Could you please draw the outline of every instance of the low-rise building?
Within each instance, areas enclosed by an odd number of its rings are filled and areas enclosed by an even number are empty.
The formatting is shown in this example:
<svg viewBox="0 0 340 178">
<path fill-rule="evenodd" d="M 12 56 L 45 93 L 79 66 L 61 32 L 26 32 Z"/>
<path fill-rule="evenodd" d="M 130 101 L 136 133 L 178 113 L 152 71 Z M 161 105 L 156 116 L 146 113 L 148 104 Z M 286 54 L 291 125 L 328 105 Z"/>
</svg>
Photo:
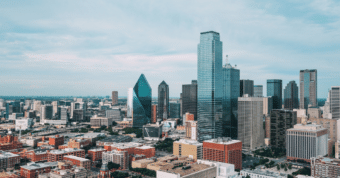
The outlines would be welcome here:
<svg viewBox="0 0 340 178">
<path fill-rule="evenodd" d="M 159 140 L 161 138 L 162 134 L 162 130 L 163 124 L 148 124 L 143 126 L 143 135 L 145 140 Z"/>
<path fill-rule="evenodd" d="M 20 155 L 11 153 L 10 152 L 0 151 L 0 169 L 2 169 L 13 168 L 15 165 L 20 163 Z"/>
<path fill-rule="evenodd" d="M 64 156 L 64 160 L 66 160 L 71 161 L 73 165 L 75 165 L 79 167 L 82 167 L 86 169 L 90 169 L 91 167 L 91 161 L 88 159 L 86 159 L 84 158 L 71 155 L 67 155 L 69 156 Z"/>
<path fill-rule="evenodd" d="M 195 140 L 192 140 L 182 139 L 178 141 L 175 141 L 173 144 L 173 154 L 179 156 L 187 156 L 195 160 L 204 158 L 203 157 L 203 144 Z"/>
<path fill-rule="evenodd" d="M 15 122 L 15 130 L 17 131 L 22 130 L 26 130 L 32 128 L 33 124 L 34 126 L 33 118 L 22 118 L 20 119 L 16 119 Z"/>
<path fill-rule="evenodd" d="M 58 147 L 59 149 L 72 148 L 76 148 L 80 149 L 91 146 L 92 144 L 91 140 L 89 139 L 80 138 L 78 139 L 69 139 L 68 144 L 66 145 L 61 145 Z"/>
<path fill-rule="evenodd" d="M 48 162 L 62 161 L 64 156 L 71 155 L 79 157 L 85 158 L 85 150 L 81 149 L 73 148 L 67 148 L 63 150 L 52 150 L 48 152 Z"/>
<path fill-rule="evenodd" d="M 249 176 L 251 178 L 260 178 L 258 177 L 265 178 L 287 178 L 287 174 L 280 173 L 267 171 L 263 171 L 259 169 L 252 170 L 248 169 L 243 169 L 245 170 L 240 171 L 240 175 L 243 177 Z"/>
<path fill-rule="evenodd" d="M 56 149 L 60 146 L 58 145 L 63 145 L 64 143 L 64 136 L 54 135 L 56 136 L 53 136 L 49 137 L 49 145 L 53 145 Z"/>
<path fill-rule="evenodd" d="M 0 150 L 9 150 L 18 149 L 23 147 L 23 144 L 22 143 L 18 141 L 18 137 L 16 137 L 12 135 L 7 135 L 3 137 L 2 138 L 0 134 Z"/>
<path fill-rule="evenodd" d="M 101 126 L 105 126 L 107 127 L 112 126 L 112 120 L 113 122 L 112 118 L 100 117 L 99 117 L 96 115 L 90 119 L 91 127 L 94 128 L 100 128 Z"/>
<path fill-rule="evenodd" d="M 108 151 L 102 148 L 94 148 L 96 149 L 92 149 L 88 150 L 88 155 L 91 159 L 93 161 L 97 161 L 102 160 L 102 153 Z"/>
<path fill-rule="evenodd" d="M 147 168 L 147 165 L 151 163 L 153 163 L 156 161 L 153 159 L 146 158 L 148 159 L 142 159 L 134 161 L 132 161 L 131 166 L 133 168 Z"/>
<path fill-rule="evenodd" d="M 58 162 L 46 163 L 37 163 L 31 162 L 33 163 L 28 163 L 27 165 L 23 166 L 21 166 L 20 173 L 21 177 L 24 178 L 36 178 L 39 176 L 37 175 L 48 173 L 52 170 L 50 169 L 57 167 Z"/>
<path fill-rule="evenodd" d="M 186 120 L 185 128 L 186 134 L 186 138 L 194 140 L 197 140 L 197 121 L 189 120 L 187 122 Z"/>
<path fill-rule="evenodd" d="M 311 176 L 317 178 L 324 178 L 339 177 L 340 175 L 340 160 L 338 159 L 332 159 L 327 157 L 317 156 L 319 157 L 315 157 L 311 158 Z"/>
<path fill-rule="evenodd" d="M 131 142 L 133 140 L 132 137 L 123 135 L 113 135 L 97 141 L 96 140 L 96 144 L 97 146 L 101 146 L 103 147 L 104 145 L 117 143 L 127 142 Z"/>
<path fill-rule="evenodd" d="M 129 155 L 127 151 L 123 151 L 111 150 L 113 151 L 103 152 L 102 155 L 102 162 L 105 163 L 112 162 L 120 165 L 122 169 L 128 169 L 129 165 Z"/>
</svg>

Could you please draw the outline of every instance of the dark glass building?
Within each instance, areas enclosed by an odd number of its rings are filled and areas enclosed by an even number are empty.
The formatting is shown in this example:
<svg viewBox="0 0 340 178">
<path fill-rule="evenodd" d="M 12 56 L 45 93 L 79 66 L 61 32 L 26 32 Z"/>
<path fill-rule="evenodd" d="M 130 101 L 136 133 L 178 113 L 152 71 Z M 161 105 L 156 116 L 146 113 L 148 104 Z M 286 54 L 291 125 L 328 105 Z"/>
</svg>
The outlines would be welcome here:
<svg viewBox="0 0 340 178">
<path fill-rule="evenodd" d="M 270 118 L 270 142 L 272 147 L 281 148 L 286 148 L 286 130 L 292 128 L 296 123 L 297 125 L 297 113 L 298 112 L 294 111 L 279 109 L 274 109 L 271 111 Z"/>
<path fill-rule="evenodd" d="M 298 95 L 298 87 L 295 81 L 290 81 L 287 85 L 284 90 L 284 108 L 290 110 L 297 109 L 299 108 Z"/>
<path fill-rule="evenodd" d="M 252 80 L 240 80 L 240 97 L 243 97 L 244 94 L 248 94 L 249 97 L 253 97 L 254 95 L 254 81 Z"/>
<path fill-rule="evenodd" d="M 254 97 L 263 97 L 263 85 L 254 85 Z"/>
<path fill-rule="evenodd" d="M 170 118 L 180 118 L 180 103 L 170 103 Z"/>
<path fill-rule="evenodd" d="M 268 79 L 267 82 L 267 95 L 268 97 L 271 96 L 273 100 L 273 109 L 281 109 L 282 107 L 282 80 L 276 79 Z"/>
<path fill-rule="evenodd" d="M 221 121 L 222 117 L 222 97 L 223 93 L 222 78 L 222 44 L 219 33 L 212 31 L 202 32 L 200 35 L 200 42 L 198 45 L 198 68 L 197 75 L 198 73 L 197 90 L 197 109 L 198 115 L 197 119 L 198 125 L 198 140 L 200 141 L 207 140 L 223 136 L 222 135 L 222 125 Z"/>
<path fill-rule="evenodd" d="M 167 119 L 169 116 L 169 86 L 165 83 L 167 82 L 163 81 L 159 84 L 158 89 L 158 110 L 157 117 L 160 119 Z"/>
<path fill-rule="evenodd" d="M 137 127 L 142 128 L 144 124 L 150 123 L 151 115 L 152 92 L 152 90 L 143 73 L 141 75 L 134 87 L 135 88 L 130 88 L 128 92 L 127 111 L 127 117 L 132 117 L 133 127 Z"/>
<path fill-rule="evenodd" d="M 182 106 L 182 115 L 183 115 L 188 112 L 192 114 L 194 114 L 194 119 L 197 120 L 197 80 L 192 80 L 191 84 L 186 84 L 182 85 L 182 92 L 181 96 L 182 102 L 181 108 Z"/>
<path fill-rule="evenodd" d="M 240 70 L 233 67 L 228 63 L 229 64 L 224 65 L 223 68 L 223 136 L 226 137 L 231 137 L 232 139 L 236 139 L 237 137 L 237 130 L 238 124 L 237 120 L 238 98 L 240 94 Z"/>
<path fill-rule="evenodd" d="M 306 69 L 307 70 L 300 70 L 300 109 L 308 109 L 308 105 L 311 105 L 311 107 L 316 107 L 318 106 L 317 101 L 317 70 L 315 69 L 310 70 Z"/>
</svg>

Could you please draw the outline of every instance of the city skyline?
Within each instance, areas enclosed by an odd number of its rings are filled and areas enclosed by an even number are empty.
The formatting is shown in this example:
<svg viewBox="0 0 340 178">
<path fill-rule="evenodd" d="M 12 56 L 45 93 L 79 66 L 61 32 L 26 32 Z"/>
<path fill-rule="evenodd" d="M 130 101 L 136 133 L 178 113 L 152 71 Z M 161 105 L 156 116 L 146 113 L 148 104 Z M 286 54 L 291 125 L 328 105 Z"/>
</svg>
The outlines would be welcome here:
<svg viewBox="0 0 340 178">
<path fill-rule="evenodd" d="M 111 3 L 107 1 L 101 1 L 97 3 L 60 1 L 53 4 L 41 1 L 26 2 L 22 1 L 14 3 L 9 1 L 1 3 L 0 20 L 1 27 L 0 35 L 4 40 L 0 42 L 0 88 L 3 96 L 108 96 L 114 89 L 122 96 L 127 96 L 128 88 L 132 87 L 140 74 L 144 73 L 153 89 L 152 96 L 157 96 L 157 85 L 165 79 L 171 89 L 169 97 L 179 97 L 183 85 L 197 79 L 197 44 L 200 32 L 211 31 L 219 32 L 224 43 L 223 54 L 229 55 L 230 63 L 238 67 L 242 79 L 254 80 L 254 85 L 263 85 L 266 92 L 266 79 L 282 79 L 284 87 L 289 81 L 299 82 L 299 71 L 306 69 L 318 69 L 318 98 L 326 98 L 331 86 L 339 86 L 340 82 L 336 78 L 340 73 L 334 66 L 339 65 L 339 51 L 335 50 L 340 40 L 337 8 L 339 4 L 332 1 L 325 3 L 315 1 L 307 3 L 291 2 L 275 2 L 249 3 L 248 1 L 232 2 L 217 1 L 208 5 L 204 1 L 172 2 L 134 2 L 132 7 L 130 1 Z M 291 7 L 289 13 L 282 9 Z M 241 22 L 247 19 L 247 23 Z"/>
</svg>

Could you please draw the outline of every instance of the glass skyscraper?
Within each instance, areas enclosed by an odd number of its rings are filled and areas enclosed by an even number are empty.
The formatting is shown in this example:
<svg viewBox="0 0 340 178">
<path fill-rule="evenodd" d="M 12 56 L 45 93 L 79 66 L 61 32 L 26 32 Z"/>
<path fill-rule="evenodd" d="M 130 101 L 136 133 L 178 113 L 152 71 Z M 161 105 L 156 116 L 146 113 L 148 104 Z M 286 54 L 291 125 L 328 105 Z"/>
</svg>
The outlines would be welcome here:
<svg viewBox="0 0 340 178">
<path fill-rule="evenodd" d="M 141 75 L 134 87 L 135 88 L 131 88 L 128 90 L 127 111 L 127 116 L 132 118 L 133 126 L 133 127 L 137 127 L 142 128 L 144 124 L 150 123 L 151 115 L 152 90 L 143 73 Z"/>
<path fill-rule="evenodd" d="M 158 89 L 158 113 L 157 115 L 159 119 L 167 119 L 169 116 L 169 86 L 165 83 L 167 82 L 163 81 L 159 84 Z"/>
<path fill-rule="evenodd" d="M 222 97 L 223 93 L 222 82 L 222 44 L 219 33 L 211 31 L 206 32 L 202 32 L 200 35 L 200 42 L 198 45 L 198 82 L 197 80 L 198 88 L 197 96 L 198 120 L 198 140 L 202 141 L 223 136 L 222 135 L 222 126 L 221 122 L 222 116 Z"/>
<path fill-rule="evenodd" d="M 240 95 L 238 96 L 243 97 L 244 94 L 248 94 L 249 97 L 253 97 L 254 95 L 254 81 L 252 80 L 240 80 Z"/>
<path fill-rule="evenodd" d="M 254 85 L 254 97 L 263 97 L 263 85 Z"/>
<path fill-rule="evenodd" d="M 317 70 L 315 69 L 310 70 L 306 69 L 307 70 L 300 70 L 300 109 L 308 109 L 308 106 L 310 103 L 311 107 L 317 107 Z"/>
<path fill-rule="evenodd" d="M 290 81 L 287 85 L 284 90 L 284 108 L 287 109 L 291 110 L 300 108 L 299 107 L 298 98 L 298 87 L 295 81 Z"/>
<path fill-rule="evenodd" d="M 192 114 L 194 114 L 194 119 L 197 120 L 197 80 L 192 80 L 192 83 L 190 84 L 186 84 L 182 85 L 182 115 L 186 114 L 188 112 Z"/>
<path fill-rule="evenodd" d="M 282 80 L 276 79 L 268 79 L 267 82 L 267 95 L 268 97 L 271 96 L 273 100 L 273 109 L 281 109 L 282 107 Z"/>
<path fill-rule="evenodd" d="M 240 70 L 233 67 L 229 64 L 227 64 L 223 66 L 223 136 L 226 137 L 231 137 L 232 139 L 236 139 L 237 137 L 237 130 L 238 124 L 237 120 L 238 98 L 240 94 Z"/>
</svg>

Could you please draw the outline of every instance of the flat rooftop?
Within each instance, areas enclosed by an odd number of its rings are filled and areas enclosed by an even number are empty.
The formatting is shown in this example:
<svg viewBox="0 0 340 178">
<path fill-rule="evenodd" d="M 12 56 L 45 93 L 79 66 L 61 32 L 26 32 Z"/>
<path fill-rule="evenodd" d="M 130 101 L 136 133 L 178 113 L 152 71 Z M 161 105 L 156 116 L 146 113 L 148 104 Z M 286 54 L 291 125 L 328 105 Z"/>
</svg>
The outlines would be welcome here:
<svg viewBox="0 0 340 178">
<path fill-rule="evenodd" d="M 180 141 L 175 141 L 175 143 L 189 144 L 190 145 L 201 146 L 204 144 L 202 143 L 201 143 L 195 140 L 183 139 L 178 140 Z"/>
<path fill-rule="evenodd" d="M 32 162 L 34 163 L 28 163 L 27 165 L 23 166 L 20 167 L 26 169 L 30 170 L 43 169 L 41 168 L 53 167 L 58 165 L 58 162 L 52 162 L 40 163 L 36 163 Z"/>
<path fill-rule="evenodd" d="M 64 158 L 68 158 L 77 160 L 82 161 L 90 161 L 87 159 L 83 158 L 71 155 L 67 155 L 69 156 L 64 156 Z"/>
<path fill-rule="evenodd" d="M 180 167 L 176 168 L 171 170 L 171 168 L 169 171 L 161 170 L 163 171 L 176 174 L 180 174 L 181 177 L 194 173 L 210 168 L 212 168 L 211 166 L 203 164 L 192 164 L 191 166 L 190 164 L 191 168 L 185 170 Z"/>
<path fill-rule="evenodd" d="M 109 146 L 115 147 L 121 149 L 125 149 L 130 148 L 143 146 L 141 144 L 137 143 L 129 142 L 125 142 L 127 143 L 121 143 L 107 144 L 105 145 L 111 145 Z"/>
<path fill-rule="evenodd" d="M 50 153 L 53 154 L 60 154 L 72 152 L 77 151 L 81 151 L 84 149 L 70 148 L 66 148 L 63 150 L 51 150 Z"/>
<path fill-rule="evenodd" d="M 203 141 L 209 143 L 221 144 L 228 145 L 238 143 L 242 141 L 238 140 L 231 140 L 233 139 L 226 137 L 222 137 L 224 138 L 220 138 Z"/>
<path fill-rule="evenodd" d="M 288 129 L 286 130 L 293 131 L 311 131 L 315 132 L 320 131 L 325 129 L 327 128 L 324 128 L 320 125 L 313 124 L 307 123 L 309 124 L 298 124 L 294 125 L 294 128 Z"/>
</svg>

